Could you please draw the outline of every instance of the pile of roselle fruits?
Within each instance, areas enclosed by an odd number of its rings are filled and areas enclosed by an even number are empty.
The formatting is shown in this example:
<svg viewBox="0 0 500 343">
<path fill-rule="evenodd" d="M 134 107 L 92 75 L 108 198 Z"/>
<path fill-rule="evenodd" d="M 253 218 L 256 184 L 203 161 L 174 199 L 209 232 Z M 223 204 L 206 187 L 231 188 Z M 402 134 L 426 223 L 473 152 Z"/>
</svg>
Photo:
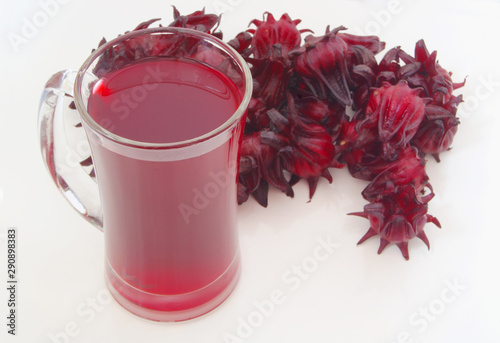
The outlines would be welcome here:
<svg viewBox="0 0 500 343">
<path fill-rule="evenodd" d="M 439 154 L 449 149 L 458 126 L 457 108 L 463 97 L 451 94 L 465 83 L 453 83 L 450 73 L 438 64 L 435 52 L 429 53 L 423 40 L 417 42 L 413 56 L 398 47 L 390 49 L 378 62 L 375 56 L 385 49 L 385 43 L 375 36 L 360 36 L 349 34 L 343 26 L 332 29 L 328 28 L 323 36 L 301 35 L 310 30 L 298 29 L 299 19 L 293 20 L 285 13 L 278 21 L 271 13 L 265 13 L 263 20 L 253 20 L 249 23 L 255 27 L 240 33 L 227 42 L 243 56 L 250 66 L 254 82 L 253 96 L 250 102 L 241 150 L 238 192 L 238 203 L 244 203 L 251 196 L 262 206 L 267 206 L 269 186 L 277 188 L 292 198 L 294 194 L 292 186 L 302 178 L 308 181 L 310 197 L 314 195 L 319 179 L 323 177 L 332 183 L 329 168 L 347 167 L 352 176 L 370 182 L 361 194 L 369 202 L 362 212 L 351 213 L 369 219 L 370 227 L 358 244 L 373 236 L 380 235 L 379 254 L 390 242 L 397 245 L 405 259 L 409 258 L 407 241 L 418 236 L 429 248 L 429 243 L 423 228 L 429 221 L 440 227 L 438 220 L 427 213 L 429 202 L 434 196 L 425 168 L 425 155 L 430 154 L 439 162 Z M 217 30 L 221 17 L 201 11 L 181 16 L 174 6 L 174 21 L 168 26 L 190 28 L 208 33 L 222 39 L 222 33 Z M 116 51 L 100 64 L 104 71 L 111 65 L 124 63 L 134 50 L 142 47 L 125 47 L 122 52 Z M 145 29 L 159 19 L 153 19 L 138 26 L 135 30 Z"/>
</svg>

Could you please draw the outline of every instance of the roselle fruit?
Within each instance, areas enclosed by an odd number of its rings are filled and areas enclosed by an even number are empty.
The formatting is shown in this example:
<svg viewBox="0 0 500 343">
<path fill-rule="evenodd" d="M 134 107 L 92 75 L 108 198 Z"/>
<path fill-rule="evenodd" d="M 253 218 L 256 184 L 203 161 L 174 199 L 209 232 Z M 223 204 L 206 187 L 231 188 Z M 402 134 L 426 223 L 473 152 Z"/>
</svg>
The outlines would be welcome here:
<svg viewBox="0 0 500 343">
<path fill-rule="evenodd" d="M 451 78 L 452 74 L 446 70 L 438 63 L 436 50 L 430 54 L 424 41 L 420 40 L 416 43 L 414 56 L 409 55 L 398 47 L 387 52 L 379 66 L 378 83 L 386 81 L 394 84 L 400 80 L 406 80 L 411 88 L 422 88 L 421 97 L 428 99 L 426 104 L 425 117 L 412 144 L 418 148 L 422 154 L 431 154 L 439 162 L 439 153 L 449 150 L 460 121 L 456 117 L 458 105 L 462 102 L 462 96 L 453 96 L 453 91 L 464 86 L 465 82 L 454 83 Z"/>
<path fill-rule="evenodd" d="M 345 112 L 345 107 L 337 102 L 326 99 L 321 99 L 311 96 L 305 96 L 294 101 L 297 114 L 303 121 L 307 122 L 316 123 L 327 129 L 327 131 L 333 134 L 340 123 L 340 121 Z"/>
<path fill-rule="evenodd" d="M 200 31 L 214 35 L 218 38 L 222 39 L 222 34 L 220 31 L 216 31 L 220 23 L 221 17 L 214 14 L 206 14 L 204 9 L 192 13 L 188 15 L 181 15 L 174 5 L 173 7 L 174 13 L 174 21 L 167 26 L 172 27 L 178 27 L 192 29 Z"/>
<path fill-rule="evenodd" d="M 359 244 L 376 235 L 380 236 L 380 245 L 378 251 L 379 255 L 391 242 L 397 245 L 405 259 L 409 260 L 408 241 L 416 237 L 420 238 L 430 249 L 430 245 L 424 230 L 425 223 L 431 222 L 441 228 L 439 221 L 431 215 L 427 214 L 428 207 L 428 203 L 434 194 L 430 194 L 425 197 L 419 196 L 413 185 L 405 185 L 396 192 L 388 196 L 381 197 L 365 206 L 363 212 L 351 213 L 368 219 L 370 223 L 370 228 L 357 244 Z"/>
<path fill-rule="evenodd" d="M 253 65 L 252 72 L 254 83 L 254 87 L 253 96 L 263 102 L 266 106 L 266 108 L 273 108 L 278 107 L 282 104 L 288 85 L 292 70 L 289 61 L 281 59 L 280 60 L 268 59 L 255 59 L 246 58 Z"/>
<path fill-rule="evenodd" d="M 279 107 L 286 95 L 288 85 L 292 72 L 291 62 L 288 55 L 290 51 L 298 47 L 301 41 L 301 33 L 309 30 L 298 30 L 297 25 L 302 21 L 298 20 L 292 20 L 287 14 L 283 14 L 277 22 L 271 13 L 265 12 L 263 21 L 255 19 L 249 23 L 256 25 L 256 29 L 251 29 L 247 30 L 246 34 L 252 34 L 251 43 L 248 44 L 249 38 L 241 33 L 233 40 L 233 44 L 239 48 L 249 48 L 248 52 L 244 55 L 246 59 L 252 66 L 252 75 L 254 82 L 254 92 L 253 96 L 265 103 L 267 108 Z"/>
<path fill-rule="evenodd" d="M 294 70 L 302 79 L 313 94 L 321 98 L 328 98 L 327 92 L 337 100 L 342 105 L 347 106 L 351 104 L 351 97 L 348 82 L 349 76 L 346 57 L 348 53 L 348 44 L 336 34 L 341 30 L 345 30 L 345 27 L 341 26 L 327 31 L 324 36 L 316 37 L 310 35 L 306 37 L 304 45 L 290 53 L 294 62 Z"/>
<path fill-rule="evenodd" d="M 427 214 L 427 203 L 434 197 L 425 170 L 425 161 L 419 156 L 418 150 L 409 144 L 420 126 L 425 114 L 425 100 L 419 96 L 421 89 L 411 89 L 406 81 L 402 80 L 393 85 L 385 81 L 381 87 L 372 89 L 370 97 L 364 110 L 360 110 L 350 121 L 346 119 L 343 123 L 340 136 L 342 149 L 341 160 L 347 164 L 350 172 L 354 177 L 371 181 L 361 194 L 369 203 L 362 212 L 353 213 L 369 220 L 370 228 L 358 244 L 375 235 L 380 235 L 379 254 L 391 243 L 396 243 L 405 259 L 409 259 L 408 240 L 417 236 L 429 245 L 423 229 L 426 223 L 430 221 L 439 224 L 435 218 Z M 426 188 L 432 192 L 424 196 Z"/>
<path fill-rule="evenodd" d="M 392 194 L 393 193 L 399 193 L 400 189 L 409 185 L 413 186 L 417 194 L 423 194 L 426 188 L 430 188 L 429 179 L 425 171 L 425 161 L 419 155 L 417 150 L 414 147 L 408 146 L 401 151 L 398 157 L 395 161 L 381 165 L 383 170 L 379 172 L 362 192 L 363 197 L 368 201 L 372 202 Z"/>
<path fill-rule="evenodd" d="M 429 107 L 426 108 L 426 115 L 411 143 L 424 153 L 431 154 L 438 162 L 440 161 L 439 154 L 444 151 L 449 150 L 460 123 L 457 117 L 448 114 L 440 115 L 435 115 Z"/>
<path fill-rule="evenodd" d="M 248 57 L 252 52 L 249 48 L 249 47 L 252 42 L 252 36 L 250 33 L 246 32 L 240 32 L 236 37 L 227 42 L 228 44 L 244 57 Z"/>
<path fill-rule="evenodd" d="M 94 72 L 97 76 L 101 77 L 112 71 L 120 68 L 127 64 L 132 62 L 137 59 L 150 56 L 167 56 L 171 54 L 175 51 L 176 55 L 189 57 L 198 52 L 199 46 L 188 40 L 184 40 L 172 35 L 170 36 L 163 35 L 157 36 L 137 37 L 121 43 L 111 49 L 106 50 L 97 63 Z M 222 32 L 216 32 L 221 17 L 213 14 L 206 14 L 204 10 L 194 12 L 188 15 L 181 15 L 174 5 L 173 7 L 174 15 L 174 21 L 167 26 L 172 27 L 178 27 L 192 29 L 211 34 L 222 39 Z M 149 28 L 152 24 L 157 22 L 161 19 L 151 19 L 138 25 L 133 31 Z M 99 47 L 106 43 L 106 39 L 103 38 L 99 44 Z"/>
<path fill-rule="evenodd" d="M 363 212 L 350 213 L 368 219 L 370 223 L 370 228 L 357 244 L 359 244 L 376 235 L 380 236 L 379 254 L 391 243 L 396 244 L 405 259 L 409 260 L 408 241 L 415 237 L 420 238 L 430 249 L 430 245 L 424 230 L 425 223 L 431 222 L 441 228 L 439 221 L 434 217 L 427 214 L 428 202 L 433 198 L 434 194 L 429 183 L 429 179 L 425 171 L 425 162 L 419 155 L 417 149 L 408 145 L 399 155 L 395 162 L 386 164 L 385 169 L 377 175 L 363 191 L 362 196 L 371 203 L 366 205 Z M 430 190 L 427 194 L 425 189 Z"/>
<path fill-rule="evenodd" d="M 283 168 L 294 175 L 307 180 L 310 188 L 310 199 L 314 194 L 320 177 L 324 177 L 330 182 L 332 182 L 332 177 L 327 168 L 342 166 L 335 160 L 336 150 L 332 142 L 332 138 L 327 129 L 321 125 L 314 123 L 307 123 L 300 118 L 293 97 L 289 94 L 288 101 L 287 113 L 291 128 L 290 132 L 291 144 L 278 150 L 278 155 L 282 160 Z"/>
<path fill-rule="evenodd" d="M 298 30 L 297 25 L 302 21 L 299 19 L 293 20 L 285 12 L 277 22 L 271 13 L 265 11 L 263 20 L 254 19 L 249 23 L 255 25 L 257 29 L 250 29 L 246 32 L 253 34 L 252 39 L 252 49 L 253 57 L 257 59 L 268 58 L 287 58 L 288 53 L 300 45 L 301 41 L 301 33 L 305 32 L 310 30 Z"/>
<path fill-rule="evenodd" d="M 377 54 L 385 49 L 385 42 L 380 41 L 379 37 L 375 36 L 363 36 L 355 35 L 343 32 L 340 32 L 337 34 L 350 48 L 355 47 L 363 47 L 369 51 L 373 54 Z"/>
<path fill-rule="evenodd" d="M 249 194 L 257 190 L 263 180 L 266 185 L 272 185 L 281 190 L 288 196 L 293 196 L 292 186 L 298 178 L 306 179 L 310 188 L 310 198 L 314 195 L 319 179 L 324 176 L 331 183 L 332 177 L 328 170 L 331 167 L 337 167 L 341 165 L 335 160 L 336 150 L 333 144 L 331 136 L 326 128 L 314 122 L 306 122 L 300 117 L 293 97 L 289 94 L 287 100 L 286 117 L 274 108 L 266 112 L 270 122 L 269 128 L 258 133 L 249 134 L 244 136 L 242 146 L 241 155 L 245 162 L 245 168 L 240 171 L 239 181 L 243 184 L 239 198 L 240 203 L 248 199 Z M 267 204 L 267 195 L 259 191 L 257 201 L 262 204 Z M 251 168 L 247 168 L 248 160 L 256 161 Z M 284 172 L 289 172 L 293 177 L 287 179 Z"/>
<path fill-rule="evenodd" d="M 293 196 L 293 191 L 285 179 L 278 165 L 279 161 L 276 156 L 276 148 L 269 144 L 264 144 L 261 139 L 261 134 L 259 132 L 249 135 L 245 135 L 242 140 L 240 164 L 239 174 L 238 203 L 242 203 L 246 201 L 251 194 L 261 206 L 267 207 L 268 200 L 267 196 L 269 187 L 268 182 L 271 181 L 273 185 L 282 190 L 289 196 Z"/>
<path fill-rule="evenodd" d="M 247 134 L 261 133 L 261 144 L 272 146 L 279 158 L 266 165 L 279 182 L 264 177 L 265 185 L 274 185 L 292 197 L 291 186 L 302 177 L 309 182 L 311 198 L 321 175 L 332 182 L 326 161 L 330 160 L 330 166 L 340 167 L 343 162 L 354 177 L 371 181 L 362 194 L 369 203 L 362 215 L 371 221 L 371 228 L 360 243 L 373 235 L 381 235 L 381 251 L 390 243 L 397 244 L 404 257 L 408 258 L 407 241 L 418 236 L 428 245 L 423 229 L 426 222 L 440 223 L 432 216 L 427 214 L 428 202 L 434 197 L 425 169 L 425 162 L 421 156 L 430 153 L 435 156 L 449 147 L 457 128 L 456 107 L 462 98 L 453 96 L 452 91 L 461 86 L 450 83 L 451 75 L 438 65 L 433 54 L 428 53 L 422 40 L 418 42 L 414 58 L 398 48 L 390 49 L 378 64 L 376 57 L 386 46 L 377 36 L 352 36 L 341 26 L 319 37 L 308 35 L 300 46 L 294 48 L 300 37 L 295 21 L 286 16 L 282 16 L 280 28 L 289 34 L 281 34 L 276 20 L 268 14 L 268 20 L 254 22 L 258 27 L 249 45 L 250 37 L 239 34 L 232 43 L 243 52 L 252 67 L 252 73 L 256 80 L 255 105 L 250 107 Z M 308 144 L 296 144 L 308 135 L 314 152 L 308 151 Z M 331 139 L 331 144 L 326 144 L 325 133 L 320 127 L 325 128 Z M 287 180 L 280 170 L 288 171 L 292 176 Z M 349 107 L 356 113 L 347 116 Z"/>
<path fill-rule="evenodd" d="M 371 93 L 365 113 L 365 118 L 356 125 L 358 131 L 375 129 L 378 141 L 382 144 L 382 152 L 383 158 L 390 160 L 394 159 L 398 151 L 405 147 L 415 135 L 424 116 L 425 106 L 423 99 L 418 96 L 420 89 L 411 89 L 408 85 L 406 81 L 400 81 L 394 86 L 386 82 L 382 86 Z"/>
<path fill-rule="evenodd" d="M 388 165 L 399 158 L 401 153 L 413 138 L 424 116 L 425 103 L 423 99 L 418 96 L 419 90 L 409 88 L 405 81 L 401 81 L 394 86 L 386 82 L 382 87 L 373 90 L 363 113 L 358 113 L 348 122 L 345 118 L 340 132 L 341 161 L 345 162 L 353 176 L 361 179 L 370 181 Z"/>
</svg>

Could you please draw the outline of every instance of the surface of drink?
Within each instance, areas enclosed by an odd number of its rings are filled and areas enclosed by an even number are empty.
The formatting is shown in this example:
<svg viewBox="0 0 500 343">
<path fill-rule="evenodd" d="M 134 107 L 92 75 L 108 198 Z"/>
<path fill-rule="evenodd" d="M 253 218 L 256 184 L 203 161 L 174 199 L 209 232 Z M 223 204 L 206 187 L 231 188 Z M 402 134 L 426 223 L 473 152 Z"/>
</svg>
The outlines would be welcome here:
<svg viewBox="0 0 500 343">
<path fill-rule="evenodd" d="M 142 142 L 159 143 L 171 143 L 184 141 L 201 136 L 217 128 L 229 119 L 239 105 L 241 99 L 237 88 L 228 77 L 216 70 L 200 63 L 184 59 L 164 58 L 150 58 L 130 65 L 112 72 L 97 82 L 89 99 L 88 112 L 99 125 L 121 137 Z"/>
</svg>

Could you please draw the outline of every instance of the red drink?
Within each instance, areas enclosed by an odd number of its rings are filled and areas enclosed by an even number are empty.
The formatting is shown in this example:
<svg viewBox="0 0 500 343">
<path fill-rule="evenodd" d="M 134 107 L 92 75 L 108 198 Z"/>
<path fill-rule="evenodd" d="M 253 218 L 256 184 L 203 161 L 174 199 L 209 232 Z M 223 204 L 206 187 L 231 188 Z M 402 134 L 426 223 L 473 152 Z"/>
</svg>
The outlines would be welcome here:
<svg viewBox="0 0 500 343">
<path fill-rule="evenodd" d="M 181 59 L 149 58 L 113 72 L 97 82 L 89 99 L 88 112 L 98 124 L 121 137 L 143 142 L 158 143 L 168 143 L 179 142 L 198 137 L 219 127 L 230 118 L 239 105 L 241 98 L 237 88 L 229 78 L 220 72 L 203 64 Z"/>
<path fill-rule="evenodd" d="M 101 195 L 106 249 L 107 275 L 112 287 L 118 291 L 114 297 L 128 308 L 136 306 L 133 312 L 141 314 L 141 308 L 162 311 L 184 311 L 201 306 L 196 315 L 206 312 L 229 295 L 236 282 L 239 269 L 239 255 L 236 227 L 236 184 L 237 164 L 228 162 L 238 160 L 238 142 L 244 122 L 243 117 L 226 137 L 203 151 L 181 155 L 172 153 L 165 158 L 157 148 L 141 147 L 141 154 L 124 152 L 127 148 L 108 139 L 96 143 L 89 137 Z M 151 58 L 142 60 L 110 73 L 96 82 L 88 101 L 88 113 L 101 126 L 117 136 L 134 141 L 163 144 L 184 141 L 204 135 L 221 126 L 233 115 L 240 103 L 242 95 L 232 81 L 219 71 L 202 64 L 181 59 Z"/>
</svg>

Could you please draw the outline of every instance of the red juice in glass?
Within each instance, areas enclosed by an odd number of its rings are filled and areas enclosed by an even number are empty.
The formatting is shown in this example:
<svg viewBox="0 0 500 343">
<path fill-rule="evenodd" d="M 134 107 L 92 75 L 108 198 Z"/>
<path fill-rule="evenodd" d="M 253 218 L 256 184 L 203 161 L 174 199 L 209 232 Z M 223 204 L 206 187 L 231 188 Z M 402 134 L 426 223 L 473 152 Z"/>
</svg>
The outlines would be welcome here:
<svg viewBox="0 0 500 343">
<path fill-rule="evenodd" d="M 155 28 L 135 29 L 101 45 L 93 51 L 78 70 L 63 70 L 53 75 L 47 82 L 42 94 L 39 111 L 39 137 L 42 156 L 54 183 L 69 203 L 85 220 L 105 233 L 105 279 L 108 289 L 121 306 L 140 317 L 158 321 L 180 321 L 198 317 L 217 307 L 230 295 L 238 281 L 241 269 L 236 220 L 239 153 L 246 113 L 252 93 L 252 78 L 248 64 L 232 47 L 210 34 L 192 29 L 160 26 Z M 83 157 L 80 164 L 67 164 L 88 144 L 91 150 L 91 159 Z M 79 125 L 72 125 L 77 113 L 86 136 L 86 140 Z M 68 106 L 69 96 L 74 101 Z"/>
<path fill-rule="evenodd" d="M 102 204 L 108 281 L 118 293 L 114 294 L 119 302 L 126 302 L 128 308 L 138 306 L 132 311 L 141 314 L 141 308 L 157 311 L 183 311 L 227 297 L 239 271 L 239 254 L 236 227 L 236 201 L 237 163 L 227 161 L 238 161 L 238 146 L 244 119 L 236 127 L 232 137 L 201 153 L 173 154 L 166 159 L 158 157 L 156 147 L 143 147 L 141 153 L 123 153 L 123 148 L 115 149 L 112 144 L 91 144 Z M 129 140 L 161 144 L 187 141 L 208 134 L 228 121 L 240 104 L 242 96 L 233 82 L 221 72 L 204 64 L 181 58 L 165 58 L 153 57 L 134 62 L 120 69 L 111 72 L 95 82 L 88 99 L 88 112 L 95 122 L 113 134 Z"/>
</svg>

